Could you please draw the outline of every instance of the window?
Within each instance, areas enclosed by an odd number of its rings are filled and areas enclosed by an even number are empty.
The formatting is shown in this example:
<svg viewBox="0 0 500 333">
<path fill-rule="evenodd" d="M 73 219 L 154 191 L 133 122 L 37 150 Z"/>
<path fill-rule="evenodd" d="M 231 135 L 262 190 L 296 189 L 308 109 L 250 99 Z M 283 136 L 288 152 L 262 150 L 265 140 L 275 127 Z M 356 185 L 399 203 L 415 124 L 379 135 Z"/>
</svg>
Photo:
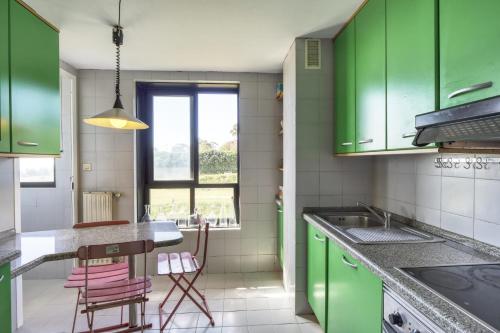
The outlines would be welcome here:
<svg viewBox="0 0 500 333">
<path fill-rule="evenodd" d="M 146 204 L 151 204 L 151 217 L 158 220 L 175 220 L 180 227 L 191 227 L 190 216 L 196 212 L 204 216 L 213 227 L 237 227 L 239 223 L 239 183 L 238 126 L 238 85 L 222 86 L 213 84 L 197 84 L 137 83 L 138 117 L 150 125 L 150 129 L 138 132 L 137 161 L 139 196 L 138 194 L 139 208 Z M 140 209 L 138 219 L 145 212 Z"/>
<path fill-rule="evenodd" d="M 19 158 L 20 172 L 20 182 L 22 187 L 55 187 L 55 158 Z"/>
</svg>

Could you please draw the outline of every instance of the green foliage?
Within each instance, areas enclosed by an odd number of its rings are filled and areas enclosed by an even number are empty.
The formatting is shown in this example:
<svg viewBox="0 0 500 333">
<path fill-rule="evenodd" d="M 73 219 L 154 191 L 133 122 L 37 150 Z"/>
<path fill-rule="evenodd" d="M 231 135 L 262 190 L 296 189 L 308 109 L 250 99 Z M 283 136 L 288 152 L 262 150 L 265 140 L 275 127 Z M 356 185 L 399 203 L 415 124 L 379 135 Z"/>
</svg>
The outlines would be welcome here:
<svg viewBox="0 0 500 333">
<path fill-rule="evenodd" d="M 207 150 L 209 151 L 200 152 L 199 156 L 200 174 L 214 174 L 233 173 L 237 173 L 237 155 L 235 151 L 219 150 Z"/>
</svg>

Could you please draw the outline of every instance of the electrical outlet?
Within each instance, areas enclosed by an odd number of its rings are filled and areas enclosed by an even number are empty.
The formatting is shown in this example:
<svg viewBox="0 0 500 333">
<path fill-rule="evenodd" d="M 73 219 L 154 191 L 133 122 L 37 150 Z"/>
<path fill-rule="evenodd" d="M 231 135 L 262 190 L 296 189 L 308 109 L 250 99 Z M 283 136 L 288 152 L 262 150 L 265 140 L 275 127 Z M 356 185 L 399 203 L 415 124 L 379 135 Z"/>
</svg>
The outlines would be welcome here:
<svg viewBox="0 0 500 333">
<path fill-rule="evenodd" d="M 82 168 L 83 166 L 83 171 L 92 171 L 92 164 L 88 163 L 83 163 Z"/>
</svg>

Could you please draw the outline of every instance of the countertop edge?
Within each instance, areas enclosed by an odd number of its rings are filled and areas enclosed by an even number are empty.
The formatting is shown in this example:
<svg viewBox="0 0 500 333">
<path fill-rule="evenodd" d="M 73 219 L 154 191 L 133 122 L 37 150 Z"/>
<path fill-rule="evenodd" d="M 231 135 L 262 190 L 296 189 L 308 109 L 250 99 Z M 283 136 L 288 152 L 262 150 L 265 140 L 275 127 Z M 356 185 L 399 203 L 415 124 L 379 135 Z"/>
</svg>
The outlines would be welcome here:
<svg viewBox="0 0 500 333">
<path fill-rule="evenodd" d="M 431 296 L 438 297 L 450 307 L 466 316 L 468 321 L 473 321 L 475 326 L 479 325 L 483 332 L 497 332 L 485 326 L 473 317 L 466 313 L 459 307 L 453 303 L 435 294 L 429 290 L 423 295 L 413 292 L 412 288 L 399 281 L 397 275 L 405 276 L 395 268 L 387 268 L 381 267 L 375 263 L 352 246 L 352 242 L 343 236 L 333 228 L 329 228 L 326 222 L 315 219 L 313 211 L 305 211 L 302 215 L 305 221 L 318 228 L 327 235 L 328 238 L 334 241 L 344 250 L 345 250 L 356 259 L 360 261 L 372 272 L 382 279 L 383 283 L 392 289 L 410 304 L 446 331 L 452 333 L 457 332 L 466 333 L 471 332 L 471 327 L 463 323 L 458 322 L 446 315 L 445 310 L 434 306 L 424 298 Z"/>
<path fill-rule="evenodd" d="M 11 250 L 13 251 L 3 252 L 5 253 L 0 253 L 0 266 L 11 262 L 19 257 L 21 253 L 21 251 L 17 250 Z"/>
</svg>

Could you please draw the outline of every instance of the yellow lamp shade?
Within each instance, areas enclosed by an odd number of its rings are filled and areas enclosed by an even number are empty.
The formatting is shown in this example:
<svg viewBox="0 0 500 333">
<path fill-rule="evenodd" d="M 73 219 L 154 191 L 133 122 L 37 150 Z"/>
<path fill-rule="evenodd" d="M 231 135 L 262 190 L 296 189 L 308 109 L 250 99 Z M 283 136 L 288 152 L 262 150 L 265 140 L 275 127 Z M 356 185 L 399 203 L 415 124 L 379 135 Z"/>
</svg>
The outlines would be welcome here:
<svg viewBox="0 0 500 333">
<path fill-rule="evenodd" d="M 146 129 L 150 127 L 140 120 L 126 113 L 121 106 L 121 101 L 118 99 L 113 108 L 89 118 L 82 120 L 87 124 L 100 127 L 129 130 L 137 130 Z"/>
</svg>

